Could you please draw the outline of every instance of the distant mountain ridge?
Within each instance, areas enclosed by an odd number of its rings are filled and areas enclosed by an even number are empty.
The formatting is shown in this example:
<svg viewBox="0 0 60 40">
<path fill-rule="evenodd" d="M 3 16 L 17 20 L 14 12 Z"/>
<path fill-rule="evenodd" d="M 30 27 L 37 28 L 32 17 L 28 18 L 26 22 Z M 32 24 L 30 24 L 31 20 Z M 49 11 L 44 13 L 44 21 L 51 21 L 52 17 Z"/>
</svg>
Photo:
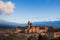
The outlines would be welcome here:
<svg viewBox="0 0 60 40">
<path fill-rule="evenodd" d="M 3 25 L 12 26 L 16 25 L 14 26 L 17 26 L 20 24 L 10 22 L 4 21 L 0 21 L 0 25 Z"/>
<path fill-rule="evenodd" d="M 46 26 L 44 25 L 49 26 L 59 27 L 60 29 L 60 21 L 49 21 L 47 22 L 33 22 L 31 23 L 35 26 Z M 12 26 L 16 27 L 21 26 L 23 27 L 28 25 L 26 24 L 21 24 L 10 22 L 4 21 L 0 21 L 0 25 L 5 25 Z"/>
<path fill-rule="evenodd" d="M 38 26 L 46 26 L 44 25 L 49 26 L 59 27 L 60 29 L 60 21 L 50 21 L 46 22 L 36 22 L 32 23 L 33 25 Z"/>
</svg>

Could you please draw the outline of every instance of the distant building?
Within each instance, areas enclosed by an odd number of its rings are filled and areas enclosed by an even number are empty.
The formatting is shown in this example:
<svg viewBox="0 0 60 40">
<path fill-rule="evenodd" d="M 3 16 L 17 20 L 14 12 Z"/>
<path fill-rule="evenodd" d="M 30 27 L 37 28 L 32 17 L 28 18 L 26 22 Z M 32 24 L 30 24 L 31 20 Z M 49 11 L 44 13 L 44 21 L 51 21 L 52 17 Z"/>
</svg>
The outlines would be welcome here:
<svg viewBox="0 0 60 40">
<path fill-rule="evenodd" d="M 44 27 L 38 26 L 33 26 L 32 23 L 31 24 L 29 20 L 28 22 L 28 26 L 24 27 L 20 27 L 16 28 L 15 33 L 36 33 L 47 36 L 47 37 L 51 38 L 60 37 L 60 28 L 59 30 L 51 26 L 42 26 Z"/>
</svg>

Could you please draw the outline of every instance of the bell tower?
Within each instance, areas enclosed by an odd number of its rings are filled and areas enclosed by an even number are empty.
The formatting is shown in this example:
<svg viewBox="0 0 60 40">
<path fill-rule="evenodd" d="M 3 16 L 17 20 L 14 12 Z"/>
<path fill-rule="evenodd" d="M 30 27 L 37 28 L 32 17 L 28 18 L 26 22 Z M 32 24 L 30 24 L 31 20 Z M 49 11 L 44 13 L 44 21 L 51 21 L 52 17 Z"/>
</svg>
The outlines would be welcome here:
<svg viewBox="0 0 60 40">
<path fill-rule="evenodd" d="M 30 22 L 30 21 L 28 21 L 28 29 L 30 29 L 30 25 L 31 27 Z"/>
<path fill-rule="evenodd" d="M 31 24 L 29 20 L 28 23 L 28 29 L 30 29 L 32 25 L 32 22 Z"/>
<path fill-rule="evenodd" d="M 27 32 L 25 33 L 29 33 L 29 31 L 32 25 L 29 20 L 28 23 Z"/>
</svg>

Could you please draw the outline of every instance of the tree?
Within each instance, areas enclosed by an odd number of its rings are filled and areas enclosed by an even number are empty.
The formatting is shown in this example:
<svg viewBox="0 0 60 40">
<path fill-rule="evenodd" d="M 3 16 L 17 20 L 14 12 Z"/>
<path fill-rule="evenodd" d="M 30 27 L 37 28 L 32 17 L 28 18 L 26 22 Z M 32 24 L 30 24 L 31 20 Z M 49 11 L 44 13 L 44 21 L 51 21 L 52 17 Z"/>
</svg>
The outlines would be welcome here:
<svg viewBox="0 0 60 40">
<path fill-rule="evenodd" d="M 42 40 L 42 35 L 40 34 L 39 33 L 38 40 Z"/>
</svg>

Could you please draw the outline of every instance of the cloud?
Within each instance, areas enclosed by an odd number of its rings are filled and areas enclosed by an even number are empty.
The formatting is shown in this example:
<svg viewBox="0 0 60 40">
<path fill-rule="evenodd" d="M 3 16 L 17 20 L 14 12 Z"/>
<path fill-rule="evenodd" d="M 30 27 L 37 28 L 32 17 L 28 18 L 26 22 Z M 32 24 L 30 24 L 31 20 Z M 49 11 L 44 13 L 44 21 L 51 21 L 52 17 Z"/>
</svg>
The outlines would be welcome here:
<svg viewBox="0 0 60 40">
<path fill-rule="evenodd" d="M 6 2 L 0 1 L 0 14 L 4 14 L 2 13 L 7 14 L 12 14 L 14 11 L 14 7 L 15 9 L 14 3 L 10 2 L 12 1 Z"/>
</svg>

